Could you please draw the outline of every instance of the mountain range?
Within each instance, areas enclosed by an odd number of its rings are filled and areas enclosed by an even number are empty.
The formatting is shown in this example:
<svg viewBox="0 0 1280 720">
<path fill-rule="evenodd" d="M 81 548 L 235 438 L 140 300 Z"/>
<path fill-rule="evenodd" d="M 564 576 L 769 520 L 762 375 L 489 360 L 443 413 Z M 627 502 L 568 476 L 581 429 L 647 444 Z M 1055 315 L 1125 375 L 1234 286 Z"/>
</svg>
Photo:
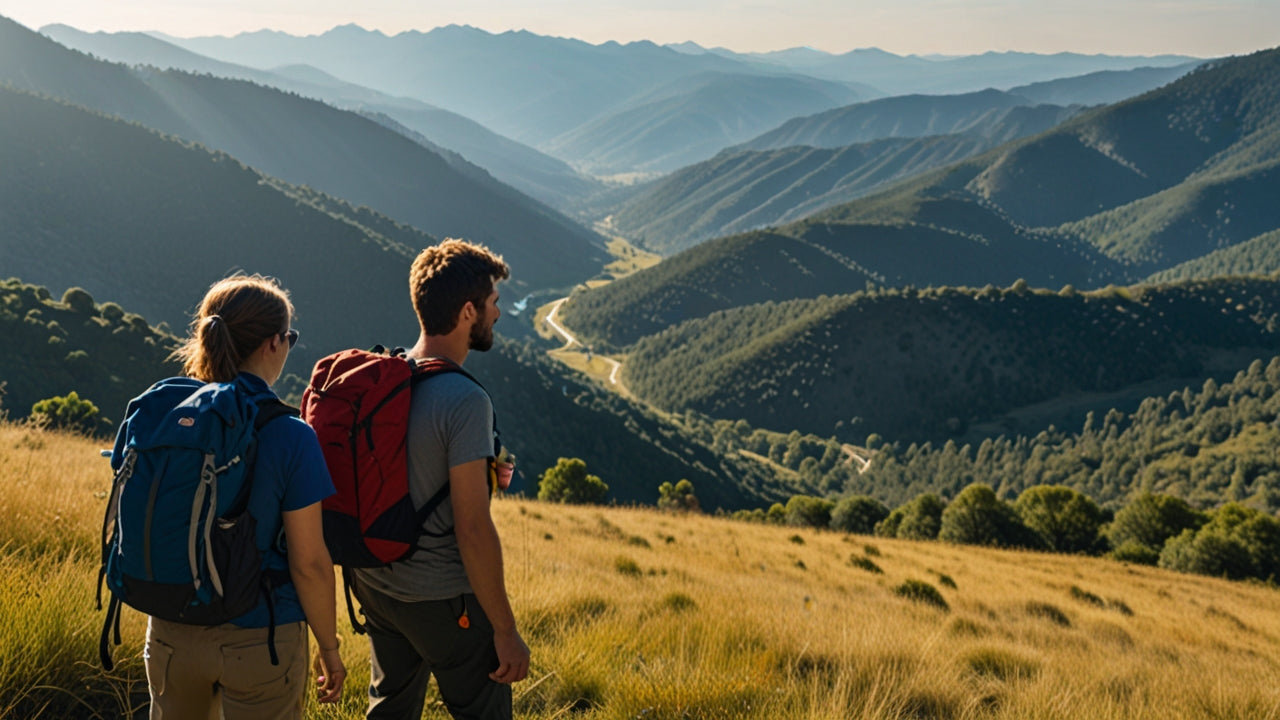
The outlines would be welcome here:
<svg viewBox="0 0 1280 720">
<path fill-rule="evenodd" d="M 268 31 L 226 37 L 162 38 L 201 55 L 260 68 L 299 64 L 311 65 L 342 79 L 398 96 L 415 98 L 469 117 L 496 131 L 582 167 L 603 173 L 645 170 L 633 160 L 656 155 L 664 160 L 646 166 L 667 169 L 711 156 L 701 145 L 722 133 L 731 145 L 771 129 L 762 125 L 777 119 L 770 108 L 782 98 L 807 98 L 787 118 L 848 104 L 837 95 L 856 95 L 860 101 L 911 92 L 958 93 L 991 87 L 1004 88 L 1099 71 L 1186 64 L 1195 58 L 1166 56 L 1156 58 L 1061 55 L 991 54 L 940 61 L 858 50 L 843 56 L 816 56 L 816 62 L 773 62 L 768 58 L 724 52 L 690 52 L 689 46 L 661 47 L 649 42 L 590 44 L 577 40 L 539 36 L 525 31 L 493 34 L 472 27 L 451 25 L 424 32 L 411 31 L 389 36 L 348 24 L 316 36 L 300 37 Z M 759 97 L 761 78 L 769 78 L 774 96 L 762 104 L 750 100 Z"/>
<path fill-rule="evenodd" d="M 1009 284 L 1020 277 L 1037 286 L 1097 287 L 1112 282 L 1127 283 L 1280 227 L 1280 207 L 1273 202 L 1274 167 L 1280 160 L 1280 100 L 1270 88 L 1280 80 L 1280 50 L 1207 65 L 1169 85 L 1122 103 L 1091 110 L 1039 135 L 1007 143 L 974 158 L 918 175 L 878 194 L 830 208 L 770 231 L 716 239 L 617 283 L 578 295 L 564 310 L 567 323 L 597 341 L 623 346 L 674 323 L 745 304 L 853 291 L 871 283 L 901 286 Z M 675 214 L 717 188 L 715 174 L 692 175 L 687 187 L 675 185 L 682 173 L 667 181 L 670 194 L 652 207 Z M 752 199 L 746 191 L 741 208 L 768 207 L 769 193 Z M 684 225 L 698 232 L 699 223 L 689 218 Z"/>
<path fill-rule="evenodd" d="M 795 119 L 738 147 L 725 150 L 712 159 L 676 171 L 629 196 L 612 212 L 612 229 L 654 251 L 669 254 L 706 239 L 797 220 L 822 210 L 872 193 L 903 179 L 973 156 L 1014 139 L 1038 134 L 1077 114 L 1082 108 L 1032 104 L 1019 96 L 992 90 L 966 95 L 944 96 L 909 96 L 872 101 Z"/>
<path fill-rule="evenodd" d="M 226 152 L 262 172 L 295 185 L 308 185 L 357 205 L 365 205 L 385 215 L 439 237 L 457 236 L 488 244 L 523 269 L 515 283 L 527 290 L 568 286 L 594 275 L 605 262 L 603 239 L 568 218 L 504 185 L 474 165 L 462 172 L 428 148 L 365 117 L 289 93 L 247 81 L 104 63 L 66 48 L 9 21 L 0 21 L 0 77 L 15 87 L 51 95 L 82 106 L 138 122 L 156 130 Z"/>
<path fill-rule="evenodd" d="M 431 144 L 454 152 L 526 194 L 561 210 L 574 199 L 592 192 L 596 183 L 571 169 L 566 163 L 494 132 L 468 118 L 421 101 L 390 95 L 340 80 L 323 71 L 307 65 L 290 65 L 264 70 L 208 58 L 148 34 L 135 32 L 87 33 L 62 24 L 44 26 L 39 31 L 62 45 L 114 62 L 212 75 L 223 78 L 247 80 L 323 101 L 337 108 L 392 118 Z"/>
<path fill-rule="evenodd" d="M 1174 55 L 1128 57 L 1071 53 L 1040 54 L 1021 52 L 989 52 L 978 55 L 940 57 L 912 55 L 902 56 L 876 48 L 860 48 L 839 55 L 803 47 L 764 53 L 737 53 L 723 48 L 707 49 L 693 43 L 684 43 L 672 48 L 691 55 L 709 54 L 832 80 L 856 79 L 879 89 L 886 95 L 965 93 L 990 88 L 1006 90 L 1018 86 L 1106 71 L 1125 70 L 1142 67 L 1163 68 L 1194 62 L 1196 58 Z"/>
<path fill-rule="evenodd" d="M 62 377 L 102 386 L 112 346 L 52 347 L 87 335 L 59 330 L 66 321 L 88 321 L 120 340 L 146 322 L 152 341 L 181 326 L 207 284 L 241 268 L 277 276 L 293 292 L 302 337 L 280 389 L 295 394 L 315 357 L 345 347 L 411 341 L 417 330 L 403 290 L 408 263 L 419 248 L 449 234 L 486 242 L 513 264 L 513 296 L 573 292 L 560 317 L 592 350 L 621 358 L 623 393 L 614 393 L 546 358 L 547 343 L 504 341 L 474 363 L 505 412 L 502 426 L 534 473 L 562 456 L 579 456 L 614 485 L 618 501 L 652 502 L 657 482 L 690 478 L 705 506 L 741 507 L 844 486 L 823 482 L 857 472 L 843 457 L 872 432 L 903 443 L 1043 428 L 1027 418 L 1068 418 L 1197 382 L 1279 350 L 1280 302 L 1275 277 L 1221 278 L 1224 273 L 1268 274 L 1280 270 L 1280 207 L 1274 202 L 1280 142 L 1280 50 L 1217 60 L 992 54 L 970 58 L 903 58 L 872 50 L 836 57 L 803 50 L 758 56 L 640 43 L 600 44 L 457 27 L 391 37 L 349 26 L 304 39 L 271 32 L 192 40 L 45 30 L 130 65 L 101 61 L 0 18 L 0 268 L 46 290 L 23 290 L 0 320 L 23 324 Z M 588 223 L 668 255 L 654 267 L 599 286 L 610 252 Z M 19 357 L 0 381 L 39 382 Z M 629 178 L 671 172 L 654 182 L 602 183 L 583 172 Z M 527 322 L 504 317 L 500 334 L 532 333 Z"/>
</svg>

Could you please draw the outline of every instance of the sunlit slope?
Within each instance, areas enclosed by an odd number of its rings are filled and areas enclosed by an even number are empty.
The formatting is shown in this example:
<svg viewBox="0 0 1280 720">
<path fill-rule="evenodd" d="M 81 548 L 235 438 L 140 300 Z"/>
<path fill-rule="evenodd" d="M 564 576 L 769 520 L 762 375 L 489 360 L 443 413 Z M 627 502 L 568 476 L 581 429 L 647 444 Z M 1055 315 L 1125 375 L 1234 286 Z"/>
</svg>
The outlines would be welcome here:
<svg viewBox="0 0 1280 720">
<path fill-rule="evenodd" d="M 624 365 L 624 379 L 631 392 L 669 411 L 695 410 L 715 417 L 742 418 L 761 427 L 793 428 L 819 435 L 878 432 L 891 440 L 913 441 L 958 435 L 972 422 L 1019 407 L 1072 393 L 1108 391 L 1155 378 L 1194 375 L 1214 350 L 1255 348 L 1268 359 L 1279 348 L 1280 282 L 1272 279 L 1225 279 L 1084 293 L 1032 291 L 1021 285 L 1008 289 L 912 289 L 748 306 L 687 322 L 639 341 Z"/>
<path fill-rule="evenodd" d="M 576 292 L 564 309 L 565 322 L 577 332 L 597 341 L 625 346 L 676 323 L 744 305 L 846 293 L 864 289 L 868 283 L 891 286 L 1007 286 L 1021 278 L 1034 286 L 1060 288 L 1069 284 L 1084 288 L 1137 279 L 1093 247 L 1068 235 L 1025 228 L 1012 224 L 996 209 L 952 192 L 933 195 L 886 196 L 879 206 L 863 206 L 863 216 L 854 222 L 836 218 L 800 222 L 772 231 L 758 231 L 713 240 L 676 255 L 655 266 L 601 288 Z"/>
<path fill-rule="evenodd" d="M 502 499 L 493 507 L 505 548 L 507 583 L 522 632 L 534 652 L 529 679 L 515 687 L 517 717 L 551 719 L 573 706 L 578 717 L 602 720 L 648 716 L 664 718 L 968 718 L 990 720 L 1164 720 L 1169 717 L 1276 718 L 1280 702 L 1273 678 L 1280 624 L 1272 589 L 1097 559 L 868 538 L 634 509 L 555 506 Z M 101 613 L 93 611 L 96 545 L 108 477 L 94 442 L 0 426 L 0 462 L 29 469 L 0 498 L 0 598 L 24 620 L 1 631 L 0 699 L 7 714 L 41 720 L 85 713 L 120 716 L 146 702 L 140 652 L 146 629 L 140 615 L 126 610 L 117 676 L 108 680 L 95 664 Z M 343 703 L 330 713 L 345 720 L 364 717 L 368 671 L 367 645 L 352 635 L 340 612 L 344 656 L 351 671 Z M 909 580 L 933 587 L 946 609 L 898 594 Z"/>
<path fill-rule="evenodd" d="M 612 215 L 613 226 L 630 239 L 668 255 L 712 237 L 795 221 L 827 208 L 863 197 L 904 179 L 971 157 L 1008 141 L 1045 131 L 1075 114 L 1080 108 L 1017 105 L 1007 94 L 991 91 L 951 109 L 948 97 L 911 97 L 910 102 L 894 103 L 898 98 L 861 104 L 790 121 L 778 129 L 708 160 L 679 170 L 628 199 Z M 853 111 L 874 106 L 880 109 L 861 113 Z"/>
<path fill-rule="evenodd" d="M 1226 275 L 1271 274 L 1280 271 L 1280 229 L 1173 267 L 1151 276 L 1150 282 L 1167 282 L 1180 279 L 1203 278 Z"/>
</svg>

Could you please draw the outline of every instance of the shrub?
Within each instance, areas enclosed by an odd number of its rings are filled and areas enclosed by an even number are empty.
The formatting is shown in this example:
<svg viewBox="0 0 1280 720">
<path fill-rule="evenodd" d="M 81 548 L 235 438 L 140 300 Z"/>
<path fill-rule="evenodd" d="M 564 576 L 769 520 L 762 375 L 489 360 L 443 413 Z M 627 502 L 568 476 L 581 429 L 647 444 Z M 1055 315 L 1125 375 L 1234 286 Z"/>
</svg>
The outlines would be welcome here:
<svg viewBox="0 0 1280 720">
<path fill-rule="evenodd" d="M 881 556 L 881 553 L 877 546 L 869 544 L 865 544 L 863 549 L 865 554 L 870 557 L 877 557 Z"/>
<path fill-rule="evenodd" d="M 53 429 L 67 430 L 85 434 L 93 434 L 98 428 L 100 419 L 99 408 L 89 400 L 80 398 L 74 390 L 63 396 L 57 396 L 39 401 L 31 407 L 31 420 L 38 425 Z"/>
<path fill-rule="evenodd" d="M 1178 535 L 1187 529 L 1198 529 L 1207 521 L 1207 517 L 1194 509 L 1182 499 L 1173 496 L 1143 493 L 1119 511 L 1107 531 L 1112 546 L 1118 548 L 1132 541 L 1142 544 L 1158 555 L 1167 540 Z"/>
<path fill-rule="evenodd" d="M 81 314 L 92 315 L 97 313 L 96 305 L 92 296 L 86 291 L 78 287 L 71 287 L 62 296 L 61 302 L 66 305 L 74 312 Z"/>
<path fill-rule="evenodd" d="M 666 595 L 662 600 L 660 604 L 663 609 L 678 613 L 696 609 L 698 604 L 691 597 L 686 594 L 678 592 L 673 592 Z"/>
<path fill-rule="evenodd" d="M 936 493 L 923 493 L 899 509 L 903 511 L 897 528 L 895 537 L 916 540 L 930 540 L 937 539 L 941 525 L 941 518 L 946 505 Z M 884 521 L 889 522 L 892 515 Z"/>
<path fill-rule="evenodd" d="M 831 512 L 830 527 L 835 530 L 846 532 L 862 534 L 870 534 L 874 532 L 876 525 L 888 516 L 889 510 L 884 504 L 873 498 L 861 494 L 840 499 Z"/>
<path fill-rule="evenodd" d="M 1205 529 L 1199 532 L 1189 529 L 1167 542 L 1159 558 L 1159 566 L 1183 572 L 1238 579 L 1254 576 L 1255 568 L 1247 548 L 1238 539 L 1219 529 Z"/>
<path fill-rule="evenodd" d="M 1027 613 L 1032 616 L 1048 620 L 1062 627 L 1071 627 L 1071 622 L 1067 615 L 1060 609 L 1052 604 L 1032 601 L 1027 603 L 1026 608 Z"/>
<path fill-rule="evenodd" d="M 101 305 L 98 309 L 100 315 L 105 319 L 113 323 L 119 323 L 125 316 L 125 312 L 118 303 L 108 302 Z"/>
<path fill-rule="evenodd" d="M 1073 598 L 1100 607 L 1105 607 L 1106 603 L 1101 597 L 1091 592 L 1084 590 L 1077 586 L 1073 585 L 1070 589 L 1070 593 Z"/>
<path fill-rule="evenodd" d="M 1129 540 L 1108 554 L 1113 559 L 1119 561 L 1154 566 L 1158 563 L 1160 553 L 1137 540 Z"/>
<path fill-rule="evenodd" d="M 642 575 L 642 571 L 638 564 L 633 559 L 623 556 L 617 556 L 614 564 L 616 572 L 627 576 L 638 577 Z"/>
<path fill-rule="evenodd" d="M 966 544 L 1002 546 L 1024 546 L 1030 544 L 1027 530 L 1011 507 L 997 497 L 990 486 L 982 483 L 974 483 L 967 487 L 949 503 L 941 516 L 941 525 L 938 538 L 945 541 Z"/>
<path fill-rule="evenodd" d="M 833 501 L 823 498 L 802 495 L 798 495 L 790 498 L 786 505 L 785 512 L 786 524 L 793 526 L 823 528 L 830 526 L 832 511 L 835 505 Z"/>
<path fill-rule="evenodd" d="M 608 486 L 598 476 L 587 474 L 585 462 L 577 458 L 559 458 L 557 464 L 543 473 L 539 482 L 538 499 L 545 501 L 573 504 L 590 504 L 602 502 L 608 493 Z"/>
<path fill-rule="evenodd" d="M 969 652 L 964 660 L 969 670 L 980 676 L 1006 681 L 1013 679 L 1034 677 L 1038 671 L 1038 665 L 1035 661 L 1023 658 L 1005 649 L 991 648 L 979 648 Z"/>
<path fill-rule="evenodd" d="M 663 482 L 659 487 L 659 498 L 657 504 L 658 508 L 666 510 L 683 511 L 697 511 L 701 508 L 694 492 L 693 484 L 688 479 L 682 479 L 673 485 L 668 481 Z"/>
<path fill-rule="evenodd" d="M 850 557 L 850 564 L 863 570 L 877 574 L 883 574 L 883 570 L 874 562 L 870 558 L 854 555 Z"/>
<path fill-rule="evenodd" d="M 895 594 L 913 601 L 933 606 L 945 611 L 949 611 L 949 606 L 940 592 L 934 586 L 919 580 L 909 579 L 894 589 Z"/>
<path fill-rule="evenodd" d="M 1024 524 L 1037 535 L 1044 547 L 1057 552 L 1070 553 L 1095 552 L 1098 547 L 1102 522 L 1102 511 L 1094 501 L 1076 490 L 1061 485 L 1030 487 L 1020 495 L 1015 503 L 1014 508 Z"/>
</svg>

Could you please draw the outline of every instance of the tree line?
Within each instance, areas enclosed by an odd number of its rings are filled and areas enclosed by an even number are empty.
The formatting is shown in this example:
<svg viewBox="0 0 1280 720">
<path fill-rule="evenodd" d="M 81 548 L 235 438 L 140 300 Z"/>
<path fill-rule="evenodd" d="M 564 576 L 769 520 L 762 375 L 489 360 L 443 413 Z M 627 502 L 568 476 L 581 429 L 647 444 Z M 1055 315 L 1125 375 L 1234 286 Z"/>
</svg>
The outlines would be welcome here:
<svg viewBox="0 0 1280 720">
<path fill-rule="evenodd" d="M 1000 499 L 990 485 L 973 482 L 948 502 L 936 493 L 924 493 L 892 510 L 876 499 L 861 494 L 835 499 L 801 495 L 763 509 L 737 511 L 731 515 L 737 519 L 914 540 L 936 540 L 950 543 L 1027 549 L 1073 554 L 1104 555 L 1113 559 L 1238 580 L 1252 578 L 1274 583 L 1280 575 L 1280 521 L 1271 513 L 1234 501 L 1210 511 L 1197 510 L 1180 497 L 1143 491 L 1113 514 L 1079 491 L 1060 485 L 1041 485 L 1027 488 L 1012 502 Z"/>
</svg>

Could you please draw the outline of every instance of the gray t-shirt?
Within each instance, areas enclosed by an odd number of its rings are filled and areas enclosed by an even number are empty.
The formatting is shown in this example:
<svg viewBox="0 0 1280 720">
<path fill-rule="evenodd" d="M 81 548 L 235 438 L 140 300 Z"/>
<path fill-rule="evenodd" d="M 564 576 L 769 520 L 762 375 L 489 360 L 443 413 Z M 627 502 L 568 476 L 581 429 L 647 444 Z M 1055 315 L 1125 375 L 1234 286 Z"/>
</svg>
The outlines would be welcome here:
<svg viewBox="0 0 1280 720">
<path fill-rule="evenodd" d="M 448 373 L 426 379 L 414 387 L 409 420 L 407 457 L 411 497 L 416 507 L 422 507 L 449 479 L 449 468 L 492 456 L 494 447 L 493 409 L 489 397 L 479 385 L 461 373 Z M 456 539 L 451 499 L 446 499 L 425 522 L 426 533 L 420 538 L 418 551 L 409 558 L 384 568 L 356 569 L 361 582 L 393 598 L 408 602 L 450 599 L 471 591 Z"/>
</svg>

